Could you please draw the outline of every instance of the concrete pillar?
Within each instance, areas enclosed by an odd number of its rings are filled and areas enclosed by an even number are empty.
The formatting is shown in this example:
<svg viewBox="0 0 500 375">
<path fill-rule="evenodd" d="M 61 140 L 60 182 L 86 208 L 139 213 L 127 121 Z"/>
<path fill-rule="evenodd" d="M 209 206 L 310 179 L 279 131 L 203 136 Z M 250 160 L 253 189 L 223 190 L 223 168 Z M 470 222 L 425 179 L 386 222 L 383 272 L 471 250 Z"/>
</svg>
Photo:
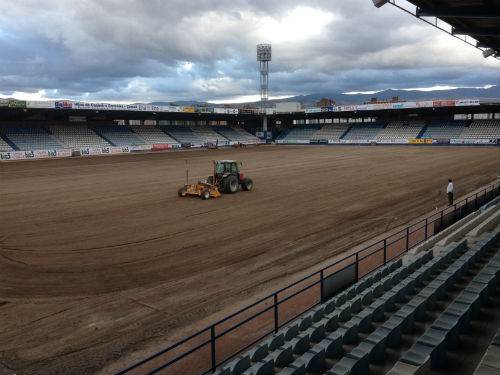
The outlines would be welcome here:
<svg viewBox="0 0 500 375">
<path fill-rule="evenodd" d="M 267 115 L 264 115 L 263 118 L 263 126 L 262 130 L 263 132 L 267 132 L 268 128 L 267 123 Z"/>
</svg>

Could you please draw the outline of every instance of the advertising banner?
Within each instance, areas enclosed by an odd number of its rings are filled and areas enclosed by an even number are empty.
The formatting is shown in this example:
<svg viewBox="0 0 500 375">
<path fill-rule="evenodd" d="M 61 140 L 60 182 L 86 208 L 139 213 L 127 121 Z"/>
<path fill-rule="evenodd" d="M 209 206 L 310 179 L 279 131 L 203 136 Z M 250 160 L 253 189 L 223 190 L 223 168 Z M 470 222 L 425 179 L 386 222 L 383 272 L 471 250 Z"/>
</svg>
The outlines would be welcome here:
<svg viewBox="0 0 500 375">
<path fill-rule="evenodd" d="M 162 151 L 167 150 L 172 148 L 172 145 L 168 144 L 153 144 L 152 147 L 152 151 Z"/>
<path fill-rule="evenodd" d="M 54 105 L 56 109 L 72 109 L 73 107 L 73 103 L 69 101 L 55 101 Z"/>
<path fill-rule="evenodd" d="M 480 145 L 486 145 L 490 144 L 494 145 L 498 143 L 496 139 L 451 139 L 449 144 L 467 144 L 471 145 L 475 144 Z"/>
<path fill-rule="evenodd" d="M 187 113 L 195 113 L 195 107 L 189 106 L 184 106 L 186 107 L 182 107 L 182 112 Z"/>
<path fill-rule="evenodd" d="M 8 107 L 8 101 L 9 100 L 5 99 L 0 98 L 0 107 Z"/>
<path fill-rule="evenodd" d="M 480 104 L 479 100 L 475 99 L 465 99 L 461 100 L 456 100 L 455 105 L 456 106 L 479 106 Z"/>
<path fill-rule="evenodd" d="M 28 108 L 49 109 L 54 109 L 55 107 L 55 101 L 27 101 L 26 103 L 26 107 Z"/>
<path fill-rule="evenodd" d="M 437 101 L 433 101 L 433 107 L 451 107 L 455 106 L 455 100 L 435 100 Z"/>
<path fill-rule="evenodd" d="M 11 152 L 1 152 L 0 155 L 0 160 L 11 160 Z"/>
<path fill-rule="evenodd" d="M 129 148 L 130 152 L 148 151 L 152 149 L 152 145 L 137 145 L 135 146 L 130 146 Z"/>
<path fill-rule="evenodd" d="M 59 157 L 70 157 L 72 154 L 72 150 L 68 149 L 60 149 L 56 150 L 56 156 Z"/>
<path fill-rule="evenodd" d="M 35 150 L 34 153 L 34 157 L 37 159 L 41 159 L 50 157 L 49 156 L 49 152 L 46 150 Z"/>
<path fill-rule="evenodd" d="M 8 107 L 13 108 L 26 108 L 26 106 L 27 102 L 25 101 L 13 99 L 9 99 L 8 102 Z"/>
<path fill-rule="evenodd" d="M 311 107 L 313 108 L 307 108 L 305 109 L 305 113 L 319 113 L 321 112 L 321 108 L 315 107 Z"/>
<path fill-rule="evenodd" d="M 408 144 L 409 142 L 409 140 L 407 139 L 384 139 L 380 140 L 377 140 L 377 143 L 382 144 Z"/>
<path fill-rule="evenodd" d="M 423 144 L 432 144 L 433 142 L 433 140 L 431 139 L 411 139 L 407 142 L 410 144 L 422 145 Z"/>
</svg>

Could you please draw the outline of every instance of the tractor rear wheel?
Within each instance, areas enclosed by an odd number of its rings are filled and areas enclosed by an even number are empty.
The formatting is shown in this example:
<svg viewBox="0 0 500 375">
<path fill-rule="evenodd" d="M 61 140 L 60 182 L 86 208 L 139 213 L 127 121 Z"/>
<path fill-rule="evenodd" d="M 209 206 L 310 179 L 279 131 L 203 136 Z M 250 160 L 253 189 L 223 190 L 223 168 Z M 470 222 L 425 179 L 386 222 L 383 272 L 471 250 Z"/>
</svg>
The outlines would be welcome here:
<svg viewBox="0 0 500 375">
<path fill-rule="evenodd" d="M 253 187 L 253 182 L 250 178 L 246 178 L 242 181 L 241 185 L 243 190 L 246 191 L 251 191 Z"/>
<path fill-rule="evenodd" d="M 239 187 L 238 179 L 235 175 L 230 175 L 225 178 L 223 182 L 224 192 L 227 194 L 232 194 L 237 192 Z"/>
<path fill-rule="evenodd" d="M 179 197 L 185 197 L 187 195 L 187 191 L 186 188 L 182 187 L 184 188 L 179 189 L 178 194 Z"/>
<path fill-rule="evenodd" d="M 202 191 L 201 195 L 201 199 L 204 200 L 208 200 L 210 197 L 210 191 L 207 189 L 206 189 Z"/>
</svg>

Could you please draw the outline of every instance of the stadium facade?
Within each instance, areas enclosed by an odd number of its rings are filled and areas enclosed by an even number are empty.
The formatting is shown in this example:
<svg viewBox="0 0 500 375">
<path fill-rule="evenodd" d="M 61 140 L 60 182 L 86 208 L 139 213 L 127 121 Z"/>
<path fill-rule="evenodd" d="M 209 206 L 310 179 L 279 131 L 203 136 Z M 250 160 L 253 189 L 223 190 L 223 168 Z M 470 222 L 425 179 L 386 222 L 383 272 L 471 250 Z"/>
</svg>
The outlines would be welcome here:
<svg viewBox="0 0 500 375">
<path fill-rule="evenodd" d="M 258 144 L 274 141 L 279 144 L 444 144 L 492 145 L 500 143 L 500 104 L 472 99 L 363 104 L 307 108 L 299 112 L 278 113 L 273 109 L 250 109 L 183 106 L 159 106 L 155 105 L 94 103 L 63 101 L 35 101 L 1 100 L 0 105 L 0 160 L 11 160 L 143 152 L 196 147 L 220 147 L 247 144 Z M 265 114 L 270 124 L 268 131 L 262 131 L 262 119 Z"/>
</svg>

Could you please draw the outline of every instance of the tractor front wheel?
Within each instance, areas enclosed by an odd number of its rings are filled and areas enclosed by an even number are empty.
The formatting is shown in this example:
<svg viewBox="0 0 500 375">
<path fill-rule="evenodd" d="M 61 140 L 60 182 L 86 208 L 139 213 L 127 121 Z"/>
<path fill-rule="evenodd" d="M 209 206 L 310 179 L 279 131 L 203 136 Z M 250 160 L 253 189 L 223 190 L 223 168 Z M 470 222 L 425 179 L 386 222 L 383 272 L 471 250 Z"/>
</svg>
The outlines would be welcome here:
<svg viewBox="0 0 500 375">
<path fill-rule="evenodd" d="M 206 190 L 203 190 L 201 194 L 201 199 L 204 200 L 208 200 L 210 197 L 210 192 L 207 188 Z"/>
<path fill-rule="evenodd" d="M 250 178 L 246 178 L 242 181 L 241 185 L 243 190 L 246 191 L 251 191 L 253 187 L 253 182 Z"/>
<path fill-rule="evenodd" d="M 187 191 L 186 188 L 181 188 L 180 190 L 179 188 L 178 195 L 180 197 L 185 197 L 187 195 Z"/>
<path fill-rule="evenodd" d="M 223 182 L 224 192 L 228 194 L 232 194 L 237 192 L 239 187 L 238 179 L 235 175 L 231 175 L 227 177 L 226 177 Z"/>
</svg>

